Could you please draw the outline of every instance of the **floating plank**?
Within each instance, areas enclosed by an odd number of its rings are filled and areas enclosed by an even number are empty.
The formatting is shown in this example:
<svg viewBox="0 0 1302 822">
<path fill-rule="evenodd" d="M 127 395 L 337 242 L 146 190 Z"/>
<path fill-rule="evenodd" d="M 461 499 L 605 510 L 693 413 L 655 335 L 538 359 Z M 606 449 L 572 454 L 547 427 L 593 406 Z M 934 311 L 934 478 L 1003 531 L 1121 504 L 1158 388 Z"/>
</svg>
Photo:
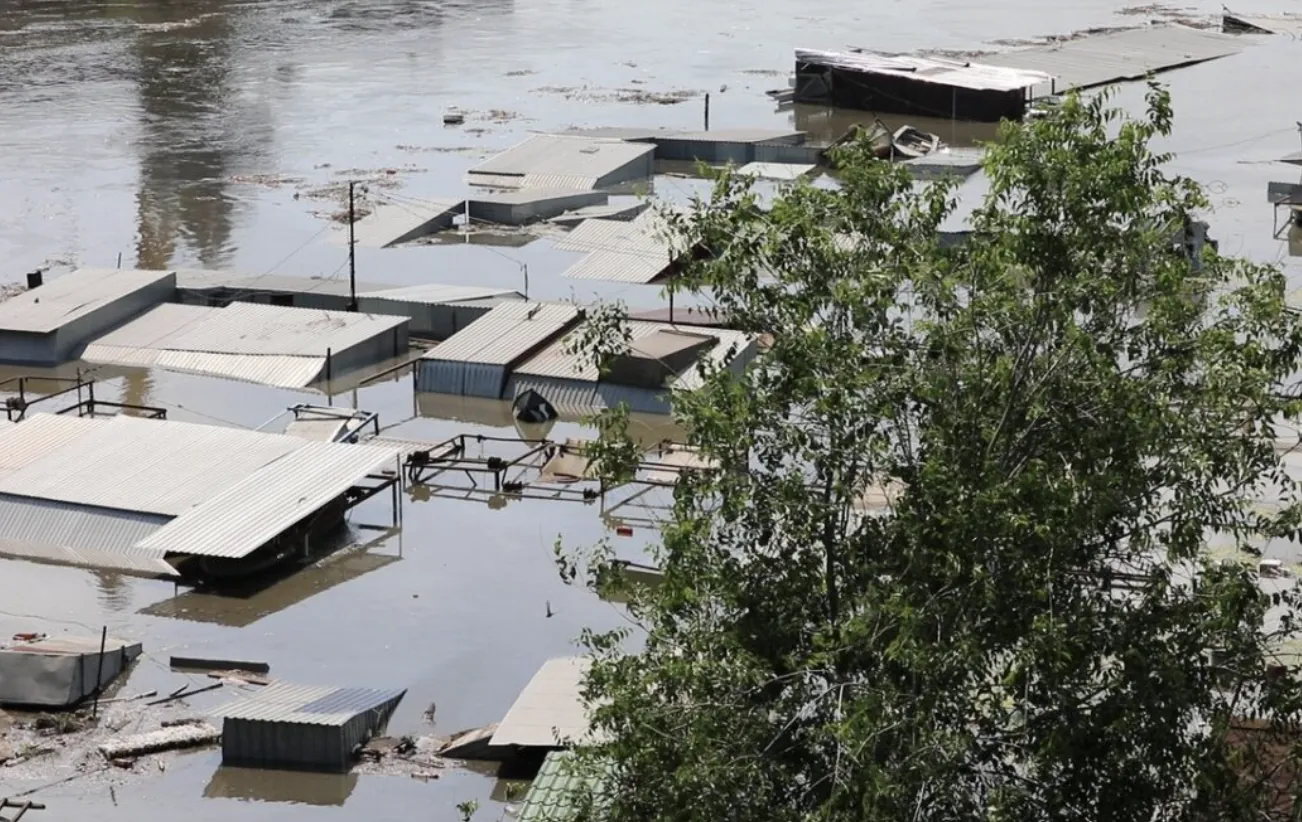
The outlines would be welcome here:
<svg viewBox="0 0 1302 822">
<path fill-rule="evenodd" d="M 180 657 L 172 656 L 169 665 L 174 668 L 197 670 L 228 671 L 240 671 L 252 673 L 265 674 L 269 673 L 270 667 L 268 663 L 262 662 Z"/>
</svg>

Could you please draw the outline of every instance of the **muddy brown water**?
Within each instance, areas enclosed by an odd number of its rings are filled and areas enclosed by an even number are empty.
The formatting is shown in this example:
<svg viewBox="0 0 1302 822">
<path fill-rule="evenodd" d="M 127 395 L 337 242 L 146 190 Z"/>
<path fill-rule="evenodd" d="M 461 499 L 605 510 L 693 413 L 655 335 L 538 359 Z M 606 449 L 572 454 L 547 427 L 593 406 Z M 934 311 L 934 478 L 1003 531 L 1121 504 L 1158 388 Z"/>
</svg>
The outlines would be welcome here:
<svg viewBox="0 0 1302 822">
<path fill-rule="evenodd" d="M 299 275 L 341 275 L 345 258 L 322 214 L 338 209 L 339 185 L 351 177 L 371 180 L 374 193 L 418 199 L 458 195 L 468 166 L 538 130 L 607 125 L 700 127 L 703 92 L 712 93 L 712 127 L 799 127 L 826 139 L 870 115 L 802 107 L 778 113 L 762 91 L 784 85 L 794 48 L 976 49 L 990 42 L 1138 22 L 1107 0 L 1058 4 L 945 0 L 884 4 L 766 0 L 717 5 L 677 0 L 643 5 L 586 0 L 191 0 L 187 2 L 10 0 L 0 8 L 0 281 L 15 281 L 39 265 L 204 266 Z M 23 630 L 118 633 L 144 640 L 147 653 L 121 691 L 171 690 L 183 680 L 164 666 L 170 653 L 267 660 L 274 676 L 306 683 L 406 686 L 409 692 L 391 726 L 396 733 L 444 733 L 498 719 L 545 658 L 570 653 L 579 630 L 624 624 L 619 608 L 559 583 L 552 563 L 552 541 L 591 542 L 607 533 L 596 510 L 578 505 L 519 500 L 499 505 L 410 497 L 402 532 L 351 551 L 246 597 L 176 594 L 171 585 L 110 574 L 0 561 L 0 637 Z M 477 797 L 482 818 L 499 818 L 507 792 L 481 771 L 449 769 L 428 783 L 402 776 L 284 777 L 220 769 L 216 751 L 173 757 L 164 771 L 95 774 L 37 792 L 48 819 L 356 819 L 455 818 L 455 803 Z M 1302 45 L 1288 38 L 1256 38 L 1242 55 L 1168 74 L 1177 113 L 1176 168 L 1210 186 L 1213 234 L 1229 252 L 1290 264 L 1288 242 L 1273 239 L 1265 183 L 1297 176 L 1273 160 L 1300 148 L 1288 72 Z M 176 374 L 101 369 L 97 374 L 107 398 L 166 406 L 172 418 L 258 427 L 295 402 L 332 402 L 376 411 L 396 435 L 432 440 L 499 424 L 499 411 L 442 399 L 414 401 L 405 376 L 330 398 Z M 522 288 L 527 265 L 532 297 L 622 298 L 636 308 L 660 305 L 657 289 L 565 280 L 559 274 L 578 258 L 541 240 L 521 246 L 460 244 L 359 251 L 359 278 L 398 285 L 432 281 Z M 29 790 L 73 773 L 69 764 L 0 768 L 0 795 Z M 655 193 L 678 201 L 704 189 L 698 181 L 661 176 Z M 356 523 L 388 523 L 388 502 L 381 497 L 357 510 Z M 941 123 L 933 127 L 955 143 L 983 136 L 982 130 Z M 615 539 L 620 552 L 635 559 L 653 534 Z M 441 114 L 453 105 L 469 112 L 464 126 L 444 127 Z M 1117 99 L 1137 106 L 1143 89 L 1131 85 Z M 1220 4 L 1207 3 L 1183 14 L 1214 15 Z M 421 721 L 430 702 L 437 702 L 436 727 Z M 216 706 L 224 696 L 195 699 L 195 710 Z M 552 436 L 577 436 L 579 427 L 561 423 Z"/>
</svg>

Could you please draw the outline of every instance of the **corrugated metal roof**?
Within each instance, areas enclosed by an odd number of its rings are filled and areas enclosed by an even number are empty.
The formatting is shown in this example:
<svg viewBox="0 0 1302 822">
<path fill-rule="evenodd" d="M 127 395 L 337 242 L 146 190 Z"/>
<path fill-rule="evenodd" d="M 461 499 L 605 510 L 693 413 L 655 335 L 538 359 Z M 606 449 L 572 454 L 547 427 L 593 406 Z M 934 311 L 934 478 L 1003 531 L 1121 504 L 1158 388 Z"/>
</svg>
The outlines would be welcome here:
<svg viewBox="0 0 1302 822">
<path fill-rule="evenodd" d="M 1176 25 L 1160 25 L 1083 37 L 1078 39 L 983 56 L 982 60 L 989 65 L 1018 70 L 1036 70 L 1057 78 L 1056 90 L 1061 92 L 1076 88 L 1086 88 L 1142 77 L 1148 74 L 1239 53 L 1244 49 L 1243 41 L 1231 35 Z"/>
<path fill-rule="evenodd" d="M 303 388 L 324 377 L 325 356 L 287 356 L 216 353 L 166 350 L 158 352 L 154 364 L 159 367 L 182 372 L 201 374 L 285 388 Z"/>
<path fill-rule="evenodd" d="M 589 714 L 581 696 L 582 681 L 591 665 L 591 660 L 583 657 L 549 659 L 529 682 L 499 724 L 490 741 L 492 746 L 561 747 L 561 740 L 580 741 L 588 736 L 590 729 Z"/>
<path fill-rule="evenodd" d="M 592 252 L 564 272 L 564 277 L 648 285 L 664 276 L 672 265 L 668 252 L 635 251 L 602 251 Z"/>
<path fill-rule="evenodd" d="M 147 366 L 155 364 L 159 352 L 186 329 L 208 320 L 217 309 L 209 307 L 182 304 L 164 303 L 152 308 L 133 320 L 98 338 L 87 346 L 81 358 L 87 361 L 127 365 Z"/>
<path fill-rule="evenodd" d="M 917 82 L 976 90 L 999 91 L 1014 91 L 1050 82 L 1051 77 L 1039 70 L 967 62 L 941 58 L 909 55 L 890 55 L 865 51 L 848 53 L 803 49 L 796 49 L 795 58 L 797 63 L 805 63 L 854 72 L 900 77 Z"/>
<path fill-rule="evenodd" d="M 470 175 L 559 175 L 565 177 L 599 179 L 630 163 L 636 162 L 655 152 L 654 145 L 572 136 L 550 135 L 533 135 L 523 142 L 488 160 L 471 170 Z"/>
<path fill-rule="evenodd" d="M 276 292 L 302 294 L 318 294 L 336 296 L 348 296 L 351 292 L 347 277 L 314 278 L 272 274 L 257 274 L 250 272 L 211 270 L 178 269 L 177 274 L 177 285 L 180 290 L 199 291 L 225 289 L 236 292 Z M 356 287 L 359 294 L 396 287 L 395 285 L 370 282 L 358 282 Z"/>
<path fill-rule="evenodd" d="M 499 305 L 424 355 L 424 359 L 509 365 L 532 350 L 568 329 L 580 316 L 579 307 L 561 303 L 511 302 Z"/>
<path fill-rule="evenodd" d="M 176 577 L 175 569 L 164 561 L 162 553 L 134 548 L 135 544 L 165 524 L 169 518 L 165 516 L 91 508 L 58 502 L 0 495 L 0 555 L 65 565 L 113 570 L 154 577 Z"/>
<path fill-rule="evenodd" d="M 353 224 L 353 236 L 357 246 L 378 248 L 387 247 L 432 232 L 440 226 L 450 225 L 453 217 L 463 209 L 465 200 L 453 200 L 442 199 L 422 202 L 393 202 L 380 205 L 364 218 Z M 339 232 L 340 238 L 346 242 L 346 232 Z"/>
<path fill-rule="evenodd" d="M 298 438 L 218 426 L 118 416 L 105 424 L 94 426 L 86 434 L 0 478 L 0 493 L 126 511 L 132 511 L 177 516 L 204 502 L 268 464 L 308 443 Z M 34 420 L 15 426 L 20 434 Z"/>
<path fill-rule="evenodd" d="M 189 327 L 169 341 L 165 347 L 173 350 L 233 354 L 324 356 L 327 349 L 341 351 L 408 323 L 407 317 L 275 306 L 237 302 L 220 309 L 214 309 L 207 320 Z"/>
<path fill-rule="evenodd" d="M 520 182 L 522 192 L 532 189 L 562 189 L 587 191 L 596 187 L 599 180 L 596 176 L 567 175 L 563 174 L 542 174 L 535 173 L 524 175 Z"/>
<path fill-rule="evenodd" d="M 406 693 L 406 689 L 376 689 L 329 686 L 306 686 L 275 682 L 253 693 L 250 697 L 233 702 L 214 711 L 213 716 L 231 719 L 279 723 L 340 726 L 358 715 L 377 710 L 391 710 Z"/>
<path fill-rule="evenodd" d="M 175 554 L 237 558 L 248 556 L 284 531 L 342 494 L 364 477 L 394 461 L 398 453 L 395 449 L 354 445 L 299 441 L 303 446 L 216 494 L 140 543 L 141 548 L 159 549 Z"/>
<path fill-rule="evenodd" d="M 759 177 L 763 179 L 784 180 L 796 180 L 815 171 L 818 166 L 811 164 L 771 163 L 765 162 L 751 162 L 739 168 L 737 173 Z"/>
<path fill-rule="evenodd" d="M 40 287 L 14 296 L 0 304 L 0 330 L 40 333 L 49 333 L 100 308 L 157 283 L 175 277 L 171 271 L 97 269 L 83 268 L 50 280 Z"/>
<path fill-rule="evenodd" d="M 511 189 L 523 187 L 526 175 L 491 174 L 470 172 L 467 176 L 467 181 L 470 185 L 484 187 L 502 189 Z"/>
<path fill-rule="evenodd" d="M 44 413 L 37 413 L 19 423 L 0 427 L 0 479 L 31 464 L 48 454 L 70 445 L 100 427 L 108 424 L 109 420 L 69 416 Z"/>
<path fill-rule="evenodd" d="M 380 299 L 427 304 L 442 304 L 506 296 L 522 296 L 518 292 L 508 289 L 428 283 L 420 285 L 401 287 L 368 292 L 362 295 L 369 299 Z"/>
</svg>

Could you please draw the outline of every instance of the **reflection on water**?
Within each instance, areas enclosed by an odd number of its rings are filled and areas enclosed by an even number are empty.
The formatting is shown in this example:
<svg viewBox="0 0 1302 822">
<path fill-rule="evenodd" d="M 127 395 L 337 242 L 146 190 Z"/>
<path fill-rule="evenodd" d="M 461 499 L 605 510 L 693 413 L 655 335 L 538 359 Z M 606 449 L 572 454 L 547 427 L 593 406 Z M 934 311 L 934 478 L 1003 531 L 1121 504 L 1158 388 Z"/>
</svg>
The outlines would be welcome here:
<svg viewBox="0 0 1302 822">
<path fill-rule="evenodd" d="M 355 774 L 325 774 L 228 767 L 218 767 L 202 794 L 207 798 L 226 798 L 266 802 L 281 802 L 322 806 L 342 806 L 357 786 L 359 777 Z"/>
</svg>

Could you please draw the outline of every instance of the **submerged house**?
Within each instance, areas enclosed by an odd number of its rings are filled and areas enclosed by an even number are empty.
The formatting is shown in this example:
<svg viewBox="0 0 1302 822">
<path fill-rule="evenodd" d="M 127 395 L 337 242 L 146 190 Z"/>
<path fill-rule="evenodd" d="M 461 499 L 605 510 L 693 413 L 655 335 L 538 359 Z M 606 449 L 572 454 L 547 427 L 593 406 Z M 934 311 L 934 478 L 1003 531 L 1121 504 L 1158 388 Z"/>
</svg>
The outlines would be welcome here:
<svg viewBox="0 0 1302 822">
<path fill-rule="evenodd" d="M 316 539 L 341 524 L 348 509 L 398 482 L 398 449 L 307 440 L 294 436 L 207 425 L 123 416 L 106 419 L 37 414 L 0 428 L 0 555 L 49 563 L 108 569 L 147 577 L 211 579 L 246 574 L 290 558 L 310 553 Z"/>
</svg>

